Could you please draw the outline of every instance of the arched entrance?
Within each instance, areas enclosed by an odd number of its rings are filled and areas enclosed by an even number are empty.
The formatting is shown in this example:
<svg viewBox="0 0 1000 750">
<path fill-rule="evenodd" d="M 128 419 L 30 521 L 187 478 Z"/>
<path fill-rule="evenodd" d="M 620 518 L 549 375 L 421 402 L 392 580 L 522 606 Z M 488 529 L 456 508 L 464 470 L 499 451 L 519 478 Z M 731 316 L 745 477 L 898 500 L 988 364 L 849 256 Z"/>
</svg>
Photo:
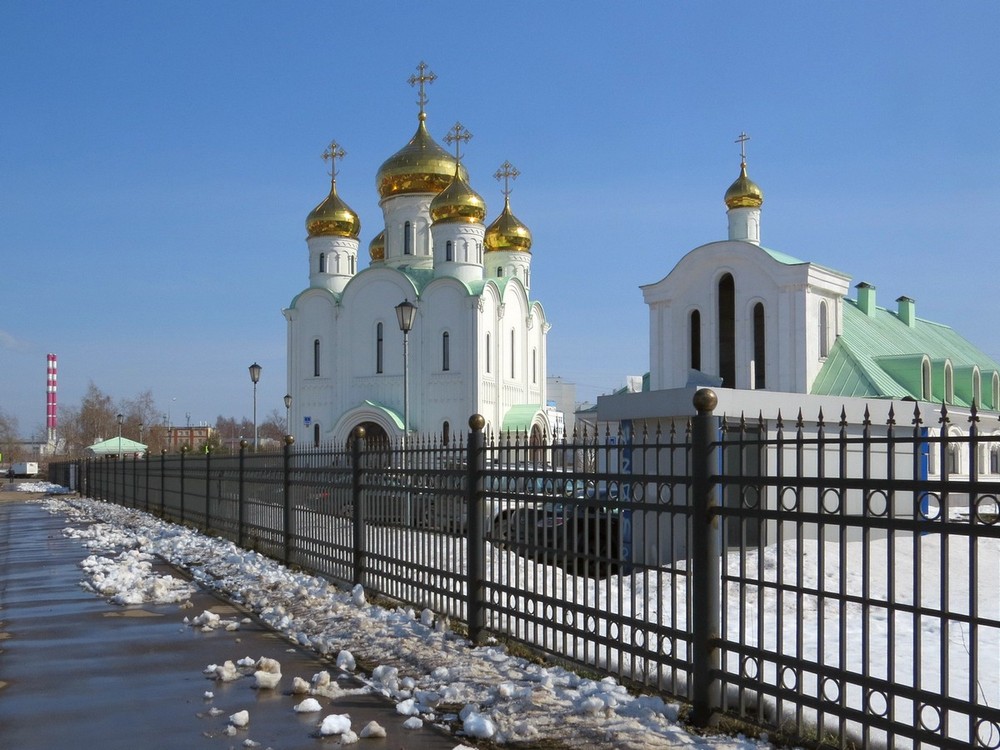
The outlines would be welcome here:
<svg viewBox="0 0 1000 750">
<path fill-rule="evenodd" d="M 371 421 L 363 421 L 358 424 L 351 430 L 348 442 L 348 446 L 352 445 L 357 427 L 363 427 L 365 431 L 365 441 L 368 446 L 374 446 L 385 447 L 389 445 L 389 436 L 383 427 L 378 423 Z"/>
<path fill-rule="evenodd" d="M 542 428 L 537 424 L 532 425 L 529 440 L 530 450 L 532 461 L 537 464 L 546 462 L 546 441 Z"/>
</svg>

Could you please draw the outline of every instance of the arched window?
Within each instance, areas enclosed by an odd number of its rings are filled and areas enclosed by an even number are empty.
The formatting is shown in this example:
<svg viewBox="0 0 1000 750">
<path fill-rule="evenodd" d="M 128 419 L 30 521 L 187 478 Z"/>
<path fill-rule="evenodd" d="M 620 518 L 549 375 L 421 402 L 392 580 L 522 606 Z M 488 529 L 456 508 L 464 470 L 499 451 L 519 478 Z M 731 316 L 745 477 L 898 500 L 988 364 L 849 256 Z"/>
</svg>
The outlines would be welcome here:
<svg viewBox="0 0 1000 750">
<path fill-rule="evenodd" d="M 450 335 L 447 331 L 442 334 L 442 371 L 450 371 Z"/>
<path fill-rule="evenodd" d="M 453 261 L 453 244 L 451 240 L 446 241 L 445 250 L 445 261 Z"/>
<path fill-rule="evenodd" d="M 444 421 L 442 427 L 442 444 L 447 445 L 450 439 L 450 425 L 448 421 Z"/>
<path fill-rule="evenodd" d="M 944 369 L 944 383 L 945 389 L 944 398 L 946 403 L 950 404 L 954 403 L 954 395 L 953 372 L 952 366 L 950 362 L 946 362 Z"/>
<path fill-rule="evenodd" d="M 515 330 L 511 328 L 510 335 L 510 376 L 512 379 L 516 377 L 515 351 L 516 347 Z"/>
<path fill-rule="evenodd" d="M 491 339 L 490 334 L 491 333 L 487 332 L 485 338 L 485 372 L 490 374 L 491 368 Z"/>
<path fill-rule="evenodd" d="M 736 388 L 736 352 L 735 329 L 735 286 L 733 276 L 727 273 L 722 276 L 718 283 L 718 319 L 719 335 L 718 342 L 719 364 L 719 374 L 722 379 L 722 387 Z"/>
<path fill-rule="evenodd" d="M 339 253 L 334 257 L 335 265 L 334 272 L 338 274 L 341 272 L 341 258 Z"/>
<path fill-rule="evenodd" d="M 1000 446 L 996 447 L 993 447 L 990 452 L 990 473 L 995 475 L 1000 473 Z"/>
<path fill-rule="evenodd" d="M 931 401 L 932 395 L 931 364 L 927 359 L 923 359 L 921 367 L 921 400 L 926 401 Z"/>
<path fill-rule="evenodd" d="M 354 274 L 356 271 L 356 257 L 352 255 L 349 258 L 349 273 Z"/>
<path fill-rule="evenodd" d="M 503 277 L 504 273 L 504 271 L 502 267 L 498 267 L 497 270 L 497 276 L 498 278 Z"/>
<path fill-rule="evenodd" d="M 537 349 L 532 347 L 532 384 L 537 383 Z"/>
<path fill-rule="evenodd" d="M 383 323 L 379 322 L 377 325 L 376 338 L 376 373 L 383 373 Z"/>
<path fill-rule="evenodd" d="M 320 426 L 317 422 L 313 427 L 313 441 L 314 447 L 320 447 Z"/>
<path fill-rule="evenodd" d="M 828 317 L 828 310 L 826 301 L 821 301 L 819 311 L 819 357 L 826 358 L 829 353 L 829 340 Z"/>
<path fill-rule="evenodd" d="M 689 328 L 689 365 L 691 369 L 701 371 L 701 330 L 700 311 L 693 310 L 690 315 Z"/>
<path fill-rule="evenodd" d="M 762 303 L 756 303 L 753 309 L 754 368 L 753 389 L 766 389 L 766 346 L 765 323 L 764 307 Z"/>
<path fill-rule="evenodd" d="M 314 339 L 313 348 L 313 377 L 320 377 L 320 339 Z"/>
<path fill-rule="evenodd" d="M 404 223 L 403 250 L 403 255 L 408 255 L 412 254 L 411 224 L 409 221 Z"/>
<path fill-rule="evenodd" d="M 319 258 L 319 267 L 318 269 L 321 274 L 326 272 L 326 253 L 320 253 Z"/>
</svg>

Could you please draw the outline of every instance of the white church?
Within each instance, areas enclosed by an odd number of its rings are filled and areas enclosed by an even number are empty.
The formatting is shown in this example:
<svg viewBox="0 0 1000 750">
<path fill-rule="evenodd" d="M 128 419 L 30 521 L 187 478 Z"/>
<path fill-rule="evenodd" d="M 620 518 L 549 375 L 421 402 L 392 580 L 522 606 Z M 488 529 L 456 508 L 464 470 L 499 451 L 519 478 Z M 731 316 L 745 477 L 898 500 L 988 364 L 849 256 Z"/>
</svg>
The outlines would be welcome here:
<svg viewBox="0 0 1000 750">
<path fill-rule="evenodd" d="M 465 432 L 471 414 L 484 415 L 488 432 L 517 431 L 530 436 L 531 444 L 548 444 L 553 435 L 546 403 L 546 337 L 550 326 L 540 303 L 531 297 L 532 233 L 510 211 L 510 181 L 520 173 L 506 161 L 494 176 L 503 183 L 504 207 L 488 225 L 486 201 L 472 188 L 458 149 L 472 136 L 457 122 L 444 140 L 457 147 L 452 155 L 431 138 L 426 125 L 426 85 L 436 78 L 422 62 L 410 83 L 419 87 L 417 128 L 409 142 L 380 166 L 375 177 L 385 223 L 370 241 L 366 265 L 359 256 L 360 218 L 336 192 L 337 161 L 345 152 L 334 142 L 323 156 L 333 163 L 330 194 L 307 215 L 308 285 L 283 312 L 287 322 L 287 381 L 291 398 L 290 432 L 301 445 L 344 443 L 356 427 L 363 425 L 369 438 L 396 440 L 410 434 L 433 435 L 446 443 Z"/>
</svg>

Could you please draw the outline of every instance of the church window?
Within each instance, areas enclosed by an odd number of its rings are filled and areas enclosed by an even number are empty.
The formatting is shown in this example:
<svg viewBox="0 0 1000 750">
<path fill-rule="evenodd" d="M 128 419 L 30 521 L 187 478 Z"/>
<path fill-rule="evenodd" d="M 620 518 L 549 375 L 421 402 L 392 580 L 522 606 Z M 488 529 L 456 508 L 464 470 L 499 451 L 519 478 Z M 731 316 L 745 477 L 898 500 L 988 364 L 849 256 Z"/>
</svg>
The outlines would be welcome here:
<svg viewBox="0 0 1000 750">
<path fill-rule="evenodd" d="M 689 334 L 690 354 L 690 369 L 701 371 L 701 328 L 700 311 L 694 309 L 690 316 L 690 330 Z"/>
<path fill-rule="evenodd" d="M 993 447 L 990 452 L 990 474 L 1000 474 L 1000 447 Z"/>
<path fill-rule="evenodd" d="M 383 374 L 383 323 L 379 322 L 377 325 L 376 336 L 376 373 Z"/>
<path fill-rule="evenodd" d="M 826 358 L 829 353 L 829 340 L 828 317 L 828 310 L 826 301 L 821 301 L 819 309 L 819 357 Z"/>
<path fill-rule="evenodd" d="M 515 330 L 511 328 L 510 337 L 510 361 L 511 365 L 510 370 L 510 376 L 513 380 L 516 376 L 515 350 L 516 346 Z"/>
<path fill-rule="evenodd" d="M 404 223 L 403 240 L 403 254 L 408 255 L 412 254 L 411 223 L 408 221 Z"/>
<path fill-rule="evenodd" d="M 339 274 L 341 271 L 341 258 L 338 253 L 335 257 L 335 273 Z"/>
<path fill-rule="evenodd" d="M 722 276 L 718 283 L 718 330 L 719 375 L 722 379 L 722 387 L 736 388 L 736 351 L 735 328 L 735 286 L 733 276 L 727 273 Z"/>
<path fill-rule="evenodd" d="M 450 240 L 446 242 L 445 251 L 445 261 L 453 261 L 453 244 Z"/>
<path fill-rule="evenodd" d="M 450 425 L 448 421 L 444 421 L 442 425 L 442 444 L 447 445 L 450 439 Z"/>
<path fill-rule="evenodd" d="M 921 366 L 921 400 L 926 401 L 931 401 L 931 366 L 929 361 L 924 359 Z"/>
<path fill-rule="evenodd" d="M 442 336 L 442 371 L 450 371 L 450 335 L 448 332 L 444 332 Z"/>
<path fill-rule="evenodd" d="M 532 350 L 532 383 L 537 383 L 537 351 L 534 347 Z"/>
<path fill-rule="evenodd" d="M 946 362 L 944 370 L 945 388 L 944 398 L 946 403 L 954 403 L 953 375 L 953 370 L 950 362 Z"/>
<path fill-rule="evenodd" d="M 485 372 L 490 374 L 491 368 L 491 340 L 490 333 L 487 332 L 485 339 Z"/>
<path fill-rule="evenodd" d="M 320 339 L 314 339 L 313 346 L 313 377 L 320 377 Z"/>
<path fill-rule="evenodd" d="M 947 454 L 947 472 L 950 474 L 960 474 L 960 451 L 958 445 L 952 445 L 948 447 Z"/>
<path fill-rule="evenodd" d="M 320 447 L 320 424 L 316 423 L 313 428 L 313 443 L 314 447 Z"/>
<path fill-rule="evenodd" d="M 349 273 L 353 275 L 356 271 L 356 257 L 352 255 L 349 258 Z"/>
<path fill-rule="evenodd" d="M 530 271 L 526 269 L 525 268 L 524 277 L 524 282 L 526 287 L 530 286 Z"/>
<path fill-rule="evenodd" d="M 321 274 L 326 272 L 326 253 L 320 253 L 319 258 L 319 269 L 318 269 Z"/>
<path fill-rule="evenodd" d="M 498 267 L 497 270 L 497 276 L 498 278 L 503 277 L 504 273 L 504 271 L 502 267 Z"/>
<path fill-rule="evenodd" d="M 753 309 L 754 368 L 754 389 L 762 389 L 766 388 L 766 345 L 764 306 L 758 302 Z"/>
</svg>

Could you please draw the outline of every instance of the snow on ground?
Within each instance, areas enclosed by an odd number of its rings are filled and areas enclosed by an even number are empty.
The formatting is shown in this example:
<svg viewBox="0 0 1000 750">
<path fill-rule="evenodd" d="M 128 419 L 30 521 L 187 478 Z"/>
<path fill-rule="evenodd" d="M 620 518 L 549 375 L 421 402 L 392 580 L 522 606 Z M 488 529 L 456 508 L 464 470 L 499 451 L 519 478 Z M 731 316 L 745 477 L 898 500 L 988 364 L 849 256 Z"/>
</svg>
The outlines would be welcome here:
<svg viewBox="0 0 1000 750">
<path fill-rule="evenodd" d="M 291 571 L 275 561 L 221 539 L 208 537 L 136 510 L 86 499 L 45 499 L 45 508 L 86 526 L 66 529 L 66 534 L 82 539 L 93 554 L 84 561 L 88 589 L 116 602 L 175 602 L 183 598 L 173 578 L 157 576 L 149 563 L 155 555 L 190 572 L 195 581 L 249 608 L 265 623 L 298 644 L 326 655 L 338 654 L 338 665 L 375 664 L 369 675 L 358 675 L 369 687 L 395 701 L 400 718 L 417 725 L 425 721 L 459 728 L 459 734 L 506 743 L 557 740 L 571 746 L 638 748 L 692 747 L 730 749 L 771 747 L 767 742 L 741 737 L 700 737 L 677 723 L 678 706 L 658 697 L 631 694 L 613 679 L 590 680 L 558 667 L 545 667 L 511 655 L 497 645 L 478 647 L 410 608 L 385 609 L 367 603 L 360 587 L 349 593 L 315 576 Z M 194 627 L 234 627 L 206 613 L 187 621 Z M 31 492 L 50 492 L 45 483 L 32 483 Z"/>
</svg>

